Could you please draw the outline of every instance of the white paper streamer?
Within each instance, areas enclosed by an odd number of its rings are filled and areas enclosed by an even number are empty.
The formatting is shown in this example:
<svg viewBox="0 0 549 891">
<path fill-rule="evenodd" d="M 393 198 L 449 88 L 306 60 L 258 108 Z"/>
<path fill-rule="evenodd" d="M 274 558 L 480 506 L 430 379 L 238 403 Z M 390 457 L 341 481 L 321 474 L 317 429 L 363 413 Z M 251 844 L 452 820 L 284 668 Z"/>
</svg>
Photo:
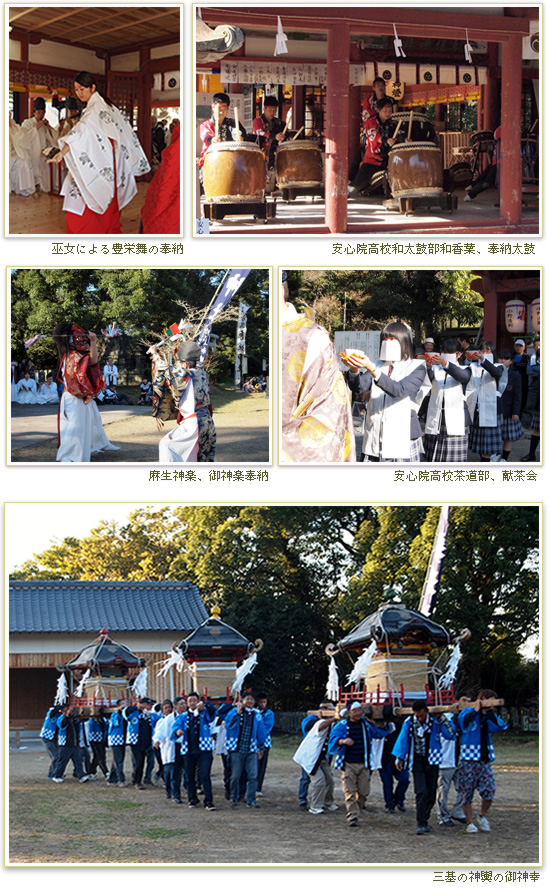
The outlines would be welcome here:
<svg viewBox="0 0 549 891">
<path fill-rule="evenodd" d="M 394 41 L 394 45 L 395 55 L 398 59 L 399 56 L 406 58 L 406 55 L 403 49 L 402 41 L 398 37 L 396 28 L 396 24 L 393 25 L 395 38 Z"/>
<path fill-rule="evenodd" d="M 139 674 L 135 680 L 132 689 L 133 694 L 137 697 L 142 698 L 147 695 L 147 668 L 145 667 Z"/>
<path fill-rule="evenodd" d="M 255 652 L 244 661 L 241 666 L 236 669 L 235 679 L 231 688 L 231 693 L 240 693 L 244 679 L 247 675 L 253 671 L 257 663 L 257 654 Z"/>
<path fill-rule="evenodd" d="M 61 705 L 65 704 L 68 698 L 68 688 L 66 679 L 65 674 L 61 674 L 59 678 L 57 683 L 57 687 L 56 696 L 54 701 L 54 705 Z"/>
<path fill-rule="evenodd" d="M 278 16 L 278 22 L 276 40 L 275 44 L 274 57 L 288 52 L 287 45 L 287 39 L 286 35 L 283 30 L 280 16 Z"/>
<path fill-rule="evenodd" d="M 331 657 L 329 666 L 328 679 L 326 687 L 326 698 L 331 701 L 337 702 L 339 699 L 339 680 L 336 663 L 334 657 Z"/>
<path fill-rule="evenodd" d="M 173 649 L 171 651 L 167 651 L 168 659 L 153 664 L 162 666 L 157 675 L 159 677 L 165 677 L 168 673 L 171 667 L 174 665 L 179 673 L 183 670 L 184 660 L 180 652 Z"/>
<path fill-rule="evenodd" d="M 78 698 L 82 697 L 84 694 L 85 685 L 85 681 L 89 678 L 90 674 L 90 669 L 88 669 L 83 676 L 75 692 L 75 696 Z"/>
<path fill-rule="evenodd" d="M 469 41 L 468 35 L 468 31 L 466 28 L 466 43 L 464 47 L 465 60 L 470 64 L 473 62 L 472 55 L 473 48 Z"/>
<path fill-rule="evenodd" d="M 365 649 L 355 664 L 353 669 L 347 679 L 347 685 L 358 682 L 366 673 L 366 671 L 372 660 L 377 650 L 377 643 L 374 639 L 369 647 Z"/>
<path fill-rule="evenodd" d="M 459 642 L 455 647 L 448 662 L 445 673 L 439 678 L 438 686 L 443 689 L 448 689 L 456 677 L 457 669 L 462 657 L 462 655 Z"/>
</svg>

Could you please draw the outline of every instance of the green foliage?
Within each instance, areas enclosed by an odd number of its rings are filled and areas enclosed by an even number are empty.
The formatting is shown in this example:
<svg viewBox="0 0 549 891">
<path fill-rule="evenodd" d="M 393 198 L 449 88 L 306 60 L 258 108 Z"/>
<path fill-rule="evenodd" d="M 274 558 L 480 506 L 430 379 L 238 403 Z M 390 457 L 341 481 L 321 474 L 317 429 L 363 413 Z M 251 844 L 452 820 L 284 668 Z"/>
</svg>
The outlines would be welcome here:
<svg viewBox="0 0 549 891">
<path fill-rule="evenodd" d="M 19 360 L 25 356 L 24 341 L 36 334 L 48 334 L 60 321 L 71 321 L 97 333 L 111 322 L 117 322 L 124 331 L 126 344 L 131 343 L 133 349 L 139 348 L 141 339 L 154 339 L 169 325 L 181 319 L 181 302 L 206 310 L 226 271 L 222 269 L 17 269 L 12 272 L 11 314 L 12 318 L 12 355 Z M 234 298 L 236 304 L 240 298 L 250 307 L 248 314 L 247 349 L 250 355 L 268 356 L 269 308 L 269 290 L 268 269 L 252 270 Z M 57 355 L 54 342 L 48 339 L 32 347 L 30 354 L 36 367 L 55 367 Z M 233 320 L 214 324 L 213 331 L 226 339 L 234 352 L 236 324 Z"/>
<path fill-rule="evenodd" d="M 343 326 L 344 296 L 347 292 L 347 309 L 346 330 L 380 330 L 389 322 L 399 318 L 409 324 L 414 331 L 416 342 L 421 342 L 427 334 L 436 334 L 454 320 L 460 325 L 478 325 L 483 315 L 479 294 L 470 287 L 477 276 L 466 270 L 443 271 L 390 269 L 386 270 L 331 270 L 320 274 L 311 273 L 304 277 L 300 285 L 296 283 L 291 292 L 297 300 L 314 307 L 317 321 L 325 327 L 331 335 Z"/>
<path fill-rule="evenodd" d="M 385 600 L 395 597 L 417 610 L 440 512 L 440 507 L 396 506 L 267 507 L 214 505 L 136 509 L 123 525 L 104 521 L 84 539 L 66 538 L 25 563 L 12 577 L 17 579 L 188 580 L 196 584 L 208 609 L 217 604 L 223 619 L 251 639 L 264 641 L 252 684 L 267 688 L 276 707 L 287 709 L 306 707 L 322 697 L 327 676 L 326 645 L 339 639 Z M 525 677 L 529 696 L 536 685 L 536 668 L 519 654 L 521 646 L 538 631 L 539 588 L 538 579 L 539 520 L 537 507 L 507 506 L 456 506 L 451 509 L 447 551 L 434 618 L 454 635 L 469 627 L 472 638 L 462 645 L 464 655 L 458 684 L 494 686 L 511 703 Z"/>
</svg>

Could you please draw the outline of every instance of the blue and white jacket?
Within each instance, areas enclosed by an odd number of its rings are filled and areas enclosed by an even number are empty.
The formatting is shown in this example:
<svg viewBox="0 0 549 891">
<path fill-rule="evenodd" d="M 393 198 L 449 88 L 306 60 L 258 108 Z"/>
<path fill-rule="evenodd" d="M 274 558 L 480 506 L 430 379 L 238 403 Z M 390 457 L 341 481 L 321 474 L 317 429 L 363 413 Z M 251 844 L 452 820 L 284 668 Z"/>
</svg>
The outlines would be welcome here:
<svg viewBox="0 0 549 891">
<path fill-rule="evenodd" d="M 127 722 L 127 743 L 130 745 L 138 745 L 139 741 L 139 727 L 140 721 L 147 721 L 151 731 L 151 743 L 152 741 L 153 728 L 156 721 L 152 717 L 152 710 L 143 710 L 139 709 L 135 706 L 128 706 L 122 711 Z"/>
<path fill-rule="evenodd" d="M 210 725 L 215 718 L 216 712 L 215 707 L 209 703 L 205 703 L 205 708 L 200 712 L 199 729 L 199 751 L 213 751 L 215 742 L 211 734 Z M 180 743 L 182 756 L 188 754 L 188 741 L 187 730 L 189 719 L 189 713 L 186 711 L 176 717 L 173 723 L 170 739 Z M 183 735 L 178 737 L 177 733 L 178 730 L 183 730 Z"/>
<path fill-rule="evenodd" d="M 54 706 L 48 710 L 40 734 L 40 738 L 51 740 L 55 740 L 58 730 L 57 721 L 59 716 L 61 713 L 61 708 Z"/>
<path fill-rule="evenodd" d="M 228 752 L 237 752 L 240 734 L 240 716 L 236 707 L 230 710 L 225 718 L 226 730 L 226 747 Z M 256 752 L 264 748 L 266 736 L 265 729 L 265 725 L 260 713 L 257 709 L 252 709 L 253 719 L 249 752 Z"/>
<path fill-rule="evenodd" d="M 472 708 L 465 708 L 460 712 L 458 719 L 461 732 L 461 740 L 460 761 L 481 761 L 481 713 Z M 495 712 L 491 712 L 487 715 L 488 741 L 488 756 L 489 762 L 495 761 L 495 754 L 490 733 L 503 731 L 508 729 L 507 725 Z M 466 716 L 472 713 L 476 716 L 473 720 L 465 721 Z"/>
<path fill-rule="evenodd" d="M 87 726 L 88 740 L 92 742 L 106 743 L 109 724 L 108 718 L 100 717 L 94 717 L 92 716 L 89 721 Z"/>
<path fill-rule="evenodd" d="M 107 740 L 109 746 L 122 746 L 126 744 L 127 724 L 123 714 L 123 710 L 116 710 L 112 714 L 109 722 Z"/>
<path fill-rule="evenodd" d="M 275 719 L 274 712 L 267 708 L 263 711 L 259 711 L 263 720 L 266 735 L 265 739 L 264 748 L 266 749 L 272 747 L 271 732 L 273 728 L 275 723 Z"/>
<path fill-rule="evenodd" d="M 428 763 L 432 765 L 440 765 L 442 758 L 441 736 L 447 739 L 452 739 L 456 736 L 453 730 L 437 717 L 430 715 L 429 720 L 431 725 L 428 756 Z M 414 749 L 413 736 L 411 728 L 414 715 L 405 720 L 392 751 L 395 758 L 403 762 L 406 769 L 413 770 Z"/>
<path fill-rule="evenodd" d="M 332 767 L 340 770 L 344 770 L 345 754 L 348 746 L 338 744 L 340 739 L 349 738 L 348 720 L 344 719 L 332 726 L 329 737 L 328 746 L 328 754 L 336 756 Z M 388 735 L 389 731 L 381 729 L 370 723 L 363 717 L 360 722 L 362 726 L 365 758 L 365 767 L 369 769 L 373 767 L 372 760 L 371 739 L 380 739 Z"/>
</svg>

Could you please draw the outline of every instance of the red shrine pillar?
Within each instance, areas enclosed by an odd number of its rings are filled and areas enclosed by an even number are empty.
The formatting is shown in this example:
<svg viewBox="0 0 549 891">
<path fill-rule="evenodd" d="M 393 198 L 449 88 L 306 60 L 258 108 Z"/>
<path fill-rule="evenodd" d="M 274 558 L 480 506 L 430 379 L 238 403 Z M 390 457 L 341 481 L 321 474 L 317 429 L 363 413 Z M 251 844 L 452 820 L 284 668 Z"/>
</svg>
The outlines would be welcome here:
<svg viewBox="0 0 549 891">
<path fill-rule="evenodd" d="M 150 49 L 147 47 L 139 47 L 139 54 L 140 73 L 138 81 L 138 88 L 137 103 L 138 107 L 137 128 L 137 133 L 139 140 L 150 163 L 152 154 L 151 139 L 151 126 L 152 104 L 151 95 L 153 80 L 148 64 L 150 60 Z"/>
<path fill-rule="evenodd" d="M 521 133 L 522 53 L 522 37 L 514 36 L 502 43 L 502 80 L 501 103 L 501 146 L 499 171 L 500 185 L 500 206 L 501 216 L 507 224 L 514 225 L 519 223 L 521 215 L 522 191 Z"/>
<path fill-rule="evenodd" d="M 326 138 L 325 200 L 326 204 L 326 223 L 331 233 L 345 233 L 347 228 L 347 193 L 348 171 L 349 117 L 349 91 L 350 33 L 349 24 L 339 23 L 331 26 L 328 32 L 327 53 Z"/>
<path fill-rule="evenodd" d="M 484 299 L 484 320 L 483 339 L 491 341 L 496 344 L 497 350 L 502 345 L 498 343 L 498 310 L 497 291 L 491 274 L 484 272 L 482 275 L 482 283 Z"/>
</svg>

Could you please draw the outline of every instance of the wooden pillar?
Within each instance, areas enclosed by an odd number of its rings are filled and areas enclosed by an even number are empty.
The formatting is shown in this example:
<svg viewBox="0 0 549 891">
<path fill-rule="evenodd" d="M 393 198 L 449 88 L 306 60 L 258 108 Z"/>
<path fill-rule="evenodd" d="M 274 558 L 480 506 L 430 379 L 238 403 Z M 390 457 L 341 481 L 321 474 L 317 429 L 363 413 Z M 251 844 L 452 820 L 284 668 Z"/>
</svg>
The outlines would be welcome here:
<svg viewBox="0 0 549 891">
<path fill-rule="evenodd" d="M 292 129 L 296 131 L 300 129 L 300 127 L 304 125 L 305 119 L 304 103 L 305 87 L 301 86 L 294 86 L 292 94 Z"/>
<path fill-rule="evenodd" d="M 359 145 L 361 128 L 361 86 L 352 86 L 349 91 L 350 95 L 349 102 L 350 109 L 349 120 L 349 132 L 348 155 L 349 163 L 351 163 Z"/>
<path fill-rule="evenodd" d="M 348 172 L 349 114 L 349 84 L 350 30 L 348 24 L 340 23 L 331 26 L 328 32 L 327 53 L 326 140 L 325 200 L 326 204 L 326 223 L 331 233 L 345 233 L 347 228 L 347 194 Z"/>
<path fill-rule="evenodd" d="M 148 65 L 150 58 L 150 49 L 141 47 L 139 51 L 139 56 L 140 74 L 138 80 L 138 91 L 137 98 L 138 110 L 137 127 L 138 131 L 137 135 L 140 142 L 150 163 L 152 158 L 151 133 L 151 122 L 152 104 L 151 95 L 153 78 Z"/>
<path fill-rule="evenodd" d="M 488 47 L 487 83 L 482 87 L 483 117 L 483 127 L 480 129 L 485 129 L 494 131 L 500 124 L 500 115 L 498 101 L 498 87 L 497 78 L 498 54 L 498 44 L 491 42 Z"/>
<path fill-rule="evenodd" d="M 500 208 L 501 216 L 507 224 L 516 225 L 520 222 L 522 195 L 522 169 L 520 153 L 521 147 L 521 126 L 522 60 L 522 37 L 513 36 L 503 43 L 502 50 L 501 136 L 501 147 L 499 167 L 500 189 Z"/>
</svg>

